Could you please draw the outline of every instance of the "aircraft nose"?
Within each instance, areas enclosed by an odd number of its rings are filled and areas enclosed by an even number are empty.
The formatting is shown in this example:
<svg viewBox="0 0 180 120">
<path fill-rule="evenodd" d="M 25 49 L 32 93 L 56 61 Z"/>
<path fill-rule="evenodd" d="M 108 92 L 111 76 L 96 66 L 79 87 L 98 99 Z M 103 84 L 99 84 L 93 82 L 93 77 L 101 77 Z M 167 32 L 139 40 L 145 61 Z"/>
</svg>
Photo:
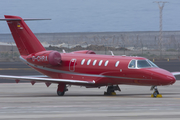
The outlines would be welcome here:
<svg viewBox="0 0 180 120">
<path fill-rule="evenodd" d="M 176 81 L 176 79 L 173 74 L 166 70 L 159 68 L 155 68 L 157 69 L 152 69 L 151 73 L 155 73 L 153 74 L 157 81 L 159 85 L 171 85 L 175 83 Z"/>
<path fill-rule="evenodd" d="M 166 80 L 167 84 L 170 84 L 171 85 L 175 83 L 176 82 L 176 78 L 174 77 L 175 76 L 170 73 L 171 74 L 166 76 Z"/>
<path fill-rule="evenodd" d="M 171 85 L 175 83 L 176 82 L 176 78 L 173 76 L 175 75 L 173 75 L 169 72 L 170 73 L 165 72 L 167 73 L 163 76 L 162 77 L 161 81 L 160 79 L 160 84 L 163 85 Z"/>
</svg>

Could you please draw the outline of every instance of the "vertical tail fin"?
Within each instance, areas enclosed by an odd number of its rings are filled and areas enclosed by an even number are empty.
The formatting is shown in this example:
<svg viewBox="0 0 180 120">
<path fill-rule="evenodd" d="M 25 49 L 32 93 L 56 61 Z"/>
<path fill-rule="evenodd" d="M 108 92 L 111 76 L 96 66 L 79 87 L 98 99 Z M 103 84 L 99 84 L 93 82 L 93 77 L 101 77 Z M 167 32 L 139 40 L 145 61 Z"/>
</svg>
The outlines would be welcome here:
<svg viewBox="0 0 180 120">
<path fill-rule="evenodd" d="M 44 51 L 45 49 L 33 33 L 29 28 L 22 18 L 17 16 L 15 16 L 5 15 L 5 19 L 3 20 L 6 20 L 16 44 L 21 55 L 28 55 L 32 53 L 41 52 L 39 51 Z"/>
</svg>

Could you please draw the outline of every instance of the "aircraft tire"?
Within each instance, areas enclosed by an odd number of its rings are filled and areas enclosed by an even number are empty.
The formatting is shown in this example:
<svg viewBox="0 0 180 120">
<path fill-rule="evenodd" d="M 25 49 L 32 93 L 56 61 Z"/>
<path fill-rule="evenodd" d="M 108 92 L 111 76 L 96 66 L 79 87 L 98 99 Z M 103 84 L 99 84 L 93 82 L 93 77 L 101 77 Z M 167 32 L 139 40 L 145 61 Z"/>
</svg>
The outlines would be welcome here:
<svg viewBox="0 0 180 120">
<path fill-rule="evenodd" d="M 154 98 L 155 97 L 159 94 L 155 91 L 154 93 L 153 93 Z"/>
<path fill-rule="evenodd" d="M 66 92 L 62 91 L 64 92 L 58 91 L 57 90 L 57 95 L 60 96 L 64 96 L 64 93 Z"/>
</svg>

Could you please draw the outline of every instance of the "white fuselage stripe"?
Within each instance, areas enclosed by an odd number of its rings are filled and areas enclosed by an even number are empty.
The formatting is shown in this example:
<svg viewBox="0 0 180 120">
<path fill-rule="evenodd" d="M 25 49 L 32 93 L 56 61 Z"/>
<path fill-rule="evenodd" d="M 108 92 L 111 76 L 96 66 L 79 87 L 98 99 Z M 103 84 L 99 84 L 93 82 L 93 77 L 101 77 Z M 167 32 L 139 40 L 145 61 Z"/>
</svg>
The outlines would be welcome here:
<svg viewBox="0 0 180 120">
<path fill-rule="evenodd" d="M 35 64 L 30 63 L 20 56 L 20 59 L 24 62 L 33 67 L 44 70 L 52 72 L 61 73 L 70 74 L 83 76 L 94 77 L 100 77 L 113 78 L 126 79 L 141 80 L 150 80 L 148 79 L 134 78 L 123 77 L 113 76 L 102 75 L 88 74 L 73 72 L 69 71 L 65 71 L 61 70 L 53 69 L 41 66 L 33 65 Z"/>
</svg>

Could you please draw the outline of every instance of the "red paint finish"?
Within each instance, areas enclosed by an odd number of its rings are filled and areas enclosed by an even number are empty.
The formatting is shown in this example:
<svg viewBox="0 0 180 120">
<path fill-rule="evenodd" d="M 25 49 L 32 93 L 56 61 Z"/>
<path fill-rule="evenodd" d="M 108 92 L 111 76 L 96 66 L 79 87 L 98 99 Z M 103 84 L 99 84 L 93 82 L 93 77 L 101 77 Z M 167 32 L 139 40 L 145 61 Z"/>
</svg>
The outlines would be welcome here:
<svg viewBox="0 0 180 120">
<path fill-rule="evenodd" d="M 97 54 L 93 51 L 89 50 L 82 50 L 78 51 L 71 52 L 74 53 L 87 54 Z"/>
<path fill-rule="evenodd" d="M 55 66 L 60 64 L 61 60 L 61 54 L 59 52 L 55 51 L 42 51 L 40 52 L 31 54 L 26 57 L 27 62 L 31 63 L 35 65 L 46 66 Z"/>
<path fill-rule="evenodd" d="M 31 67 L 32 67 L 43 74 L 53 78 L 70 79 L 74 80 L 89 81 L 95 81 L 95 84 L 89 84 L 91 85 L 76 83 L 71 83 L 74 85 L 83 85 L 87 87 L 98 87 L 108 85 L 124 84 L 131 85 L 144 85 L 148 86 L 169 85 L 175 83 L 175 77 L 171 73 L 167 71 L 157 67 L 135 68 L 128 68 L 129 63 L 133 60 L 147 60 L 146 58 L 140 57 L 120 56 L 102 55 L 98 55 L 91 51 L 86 50 L 82 51 L 77 51 L 70 53 L 59 53 L 56 51 L 46 51 L 44 48 L 34 35 L 30 30 L 25 23 L 22 18 L 15 16 L 4 16 L 7 18 L 16 18 L 21 20 L 15 21 L 8 20 L 7 22 L 10 28 L 13 36 L 17 45 L 23 61 L 27 63 Z M 59 83 L 58 91 L 62 91 L 64 88 L 66 83 Z M 117 61 L 120 63 L 117 65 Z"/>
<path fill-rule="evenodd" d="M 29 28 L 21 17 L 15 16 L 5 15 L 5 18 L 14 19 L 20 19 L 16 21 L 7 21 L 9 27 L 11 31 L 13 37 L 15 41 L 19 51 L 21 55 L 28 55 L 32 53 L 41 52 L 39 51 L 44 51 L 45 49 L 41 44 L 34 34 L 33 33 Z"/>
<path fill-rule="evenodd" d="M 108 55 L 99 55 L 91 54 L 93 55 L 83 54 L 62 53 L 61 56 L 62 56 L 61 63 L 59 66 L 49 67 L 45 67 L 52 69 L 52 71 L 48 71 L 40 69 L 33 67 L 42 73 L 47 75 L 53 78 L 70 79 L 87 81 L 91 80 L 95 80 L 96 82 L 97 83 L 93 86 L 100 86 L 118 84 L 140 85 L 145 85 L 149 86 L 156 85 L 169 85 L 174 83 L 175 81 L 175 77 L 169 72 L 160 68 L 149 68 L 133 69 L 129 69 L 128 66 L 129 62 L 133 59 L 139 60 L 138 59 L 142 60 L 142 59 L 146 60 L 146 58 L 138 57 L 131 57 L 113 56 L 115 57 Z M 115 62 L 120 61 L 118 67 L 115 67 Z M 85 58 L 85 61 L 83 65 L 81 65 L 81 61 Z M 91 62 L 87 66 L 87 61 L 91 58 Z M 99 61 L 103 59 L 103 61 L 100 67 L 99 65 Z M 94 60 L 98 60 L 94 66 L 93 63 Z M 107 66 L 104 65 L 107 60 L 109 61 Z M 53 70 L 61 70 L 58 72 L 53 72 Z"/>
<path fill-rule="evenodd" d="M 63 92 L 66 86 L 67 85 L 63 83 L 59 83 L 57 91 Z"/>
</svg>

